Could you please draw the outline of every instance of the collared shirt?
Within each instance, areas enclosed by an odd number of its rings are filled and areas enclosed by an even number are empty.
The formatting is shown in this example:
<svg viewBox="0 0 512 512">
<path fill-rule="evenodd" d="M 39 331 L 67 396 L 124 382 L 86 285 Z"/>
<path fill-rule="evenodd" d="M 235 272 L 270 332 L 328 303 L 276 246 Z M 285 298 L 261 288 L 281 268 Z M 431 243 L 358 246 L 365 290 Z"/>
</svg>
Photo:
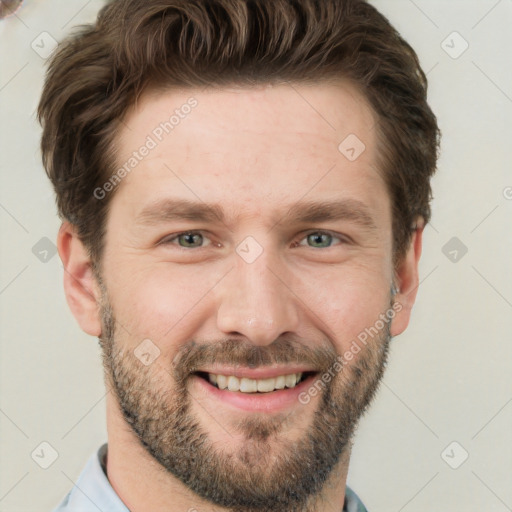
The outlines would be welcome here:
<svg viewBox="0 0 512 512">
<path fill-rule="evenodd" d="M 107 477 L 106 468 L 105 464 L 108 444 L 104 443 L 98 450 L 91 455 L 77 481 L 71 490 L 53 512 L 130 512 L 112 487 Z M 342 512 L 368 512 L 357 496 L 351 489 L 347 487 L 344 507 Z"/>
</svg>

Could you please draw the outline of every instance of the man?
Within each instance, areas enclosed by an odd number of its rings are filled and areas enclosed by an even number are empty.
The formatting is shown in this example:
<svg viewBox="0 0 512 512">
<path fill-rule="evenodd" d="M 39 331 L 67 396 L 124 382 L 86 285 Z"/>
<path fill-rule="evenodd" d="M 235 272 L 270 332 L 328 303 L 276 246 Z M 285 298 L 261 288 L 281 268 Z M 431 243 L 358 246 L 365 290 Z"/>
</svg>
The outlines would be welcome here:
<svg viewBox="0 0 512 512">
<path fill-rule="evenodd" d="M 57 239 L 68 303 L 82 330 L 100 339 L 107 390 L 108 442 L 93 454 L 74 487 L 56 510 L 211 512 L 229 511 L 332 512 L 366 510 L 360 500 L 346 485 L 352 436 L 382 377 L 390 339 L 406 329 L 417 291 L 423 227 L 430 217 L 430 181 L 438 157 L 439 129 L 426 100 L 426 80 L 415 53 L 376 9 L 363 0 L 120 0 L 107 3 L 94 26 L 86 27 L 63 43 L 52 59 L 39 108 L 44 166 L 54 185 L 63 222 Z"/>
</svg>

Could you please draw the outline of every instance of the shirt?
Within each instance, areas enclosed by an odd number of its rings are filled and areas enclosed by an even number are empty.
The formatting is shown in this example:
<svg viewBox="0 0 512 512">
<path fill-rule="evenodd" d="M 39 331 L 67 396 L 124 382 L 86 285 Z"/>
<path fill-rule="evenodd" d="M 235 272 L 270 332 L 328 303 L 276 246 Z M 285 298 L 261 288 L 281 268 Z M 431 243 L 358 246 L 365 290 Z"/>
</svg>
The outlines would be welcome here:
<svg viewBox="0 0 512 512">
<path fill-rule="evenodd" d="M 130 512 L 112 487 L 107 477 L 105 462 L 108 444 L 106 443 L 91 455 L 74 486 L 53 512 Z M 347 487 L 344 506 L 342 512 L 368 512 L 358 497 L 351 489 Z"/>
</svg>

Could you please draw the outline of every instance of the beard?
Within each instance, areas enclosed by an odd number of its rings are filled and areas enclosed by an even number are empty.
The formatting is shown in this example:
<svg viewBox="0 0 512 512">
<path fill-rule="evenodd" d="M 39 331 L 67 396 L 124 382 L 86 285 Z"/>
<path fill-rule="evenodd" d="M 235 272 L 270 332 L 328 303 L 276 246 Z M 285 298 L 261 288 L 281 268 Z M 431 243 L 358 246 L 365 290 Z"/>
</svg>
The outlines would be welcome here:
<svg viewBox="0 0 512 512">
<path fill-rule="evenodd" d="M 287 439 L 285 431 L 303 416 L 303 411 L 296 408 L 287 416 L 246 413 L 248 417 L 229 427 L 244 440 L 231 447 L 215 445 L 203 424 L 192 409 L 195 399 L 187 388 L 196 368 L 214 363 L 256 367 L 274 364 L 304 363 L 318 369 L 315 383 L 340 359 L 330 343 L 315 349 L 290 339 L 280 338 L 271 345 L 263 347 L 253 345 L 246 340 L 227 339 L 215 343 L 199 344 L 192 340 L 180 347 L 172 363 L 166 366 L 158 359 L 147 367 L 134 356 L 133 350 L 117 341 L 115 317 L 106 292 L 103 287 L 102 319 L 103 327 L 100 339 L 106 380 L 112 387 L 124 419 L 147 452 L 170 474 L 177 478 L 199 497 L 217 506 L 238 512 L 313 512 L 322 491 L 327 485 L 343 455 L 348 455 L 352 438 L 358 422 L 374 396 L 384 372 L 391 338 L 389 324 L 361 349 L 350 365 L 342 364 L 342 368 L 328 383 L 324 383 L 311 420 L 298 440 Z M 158 373 L 156 367 L 165 370 Z"/>
</svg>

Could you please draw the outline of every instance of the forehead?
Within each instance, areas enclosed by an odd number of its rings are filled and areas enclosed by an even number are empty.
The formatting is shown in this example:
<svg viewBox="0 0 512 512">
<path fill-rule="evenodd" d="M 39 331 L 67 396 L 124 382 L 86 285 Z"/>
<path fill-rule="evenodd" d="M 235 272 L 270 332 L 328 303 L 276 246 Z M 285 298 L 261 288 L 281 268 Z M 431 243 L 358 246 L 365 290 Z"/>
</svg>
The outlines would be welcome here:
<svg viewBox="0 0 512 512">
<path fill-rule="evenodd" d="M 140 211 L 148 201 L 156 202 L 169 195 L 221 204 L 226 210 L 259 212 L 268 204 L 275 205 L 293 203 L 302 198 L 333 199 L 340 196 L 358 198 L 379 209 L 386 209 L 384 183 L 376 167 L 376 150 L 375 115 L 362 94 L 349 82 L 336 83 L 263 85 L 258 87 L 192 88 L 148 92 L 127 112 L 117 139 L 117 164 L 126 170 L 116 192 L 122 202 L 128 199 L 134 214 Z"/>
</svg>

